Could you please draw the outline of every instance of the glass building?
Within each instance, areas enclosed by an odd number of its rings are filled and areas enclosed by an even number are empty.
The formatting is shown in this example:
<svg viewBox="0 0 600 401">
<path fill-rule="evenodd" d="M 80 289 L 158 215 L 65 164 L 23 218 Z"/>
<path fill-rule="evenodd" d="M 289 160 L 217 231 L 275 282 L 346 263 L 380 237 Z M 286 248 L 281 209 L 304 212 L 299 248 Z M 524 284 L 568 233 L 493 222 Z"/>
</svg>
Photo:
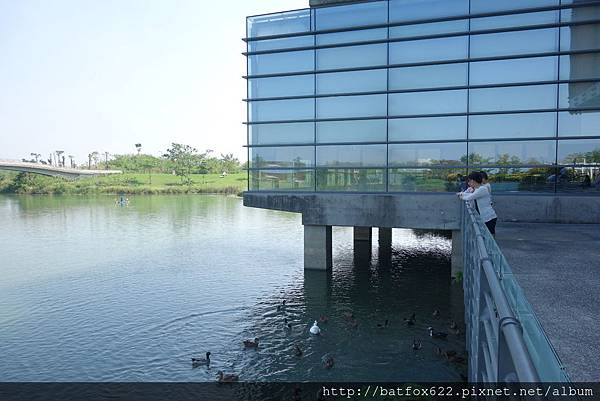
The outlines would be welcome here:
<svg viewBox="0 0 600 401">
<path fill-rule="evenodd" d="M 600 1 L 552 0 L 389 0 L 361 2 L 247 17 L 247 124 L 250 191 L 357 192 L 365 193 L 456 192 L 469 172 L 484 170 L 489 174 L 495 192 L 578 193 L 600 194 Z"/>
</svg>

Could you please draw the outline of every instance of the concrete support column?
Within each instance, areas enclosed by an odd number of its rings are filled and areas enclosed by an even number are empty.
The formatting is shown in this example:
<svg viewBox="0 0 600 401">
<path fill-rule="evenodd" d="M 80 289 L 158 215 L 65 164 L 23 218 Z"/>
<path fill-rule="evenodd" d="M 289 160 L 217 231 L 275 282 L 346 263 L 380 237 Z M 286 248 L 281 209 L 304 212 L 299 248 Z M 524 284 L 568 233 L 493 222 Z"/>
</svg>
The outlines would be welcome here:
<svg viewBox="0 0 600 401">
<path fill-rule="evenodd" d="M 332 230 L 331 226 L 317 225 L 304 225 L 304 268 L 307 270 L 326 270 L 332 268 Z"/>
<path fill-rule="evenodd" d="M 451 265 L 451 277 L 457 277 L 457 273 L 462 273 L 464 264 L 463 257 L 463 244 L 462 231 L 458 230 L 452 230 L 452 242 Z"/>
<path fill-rule="evenodd" d="M 390 228 L 381 228 L 381 226 L 378 230 L 378 239 L 380 250 L 383 249 L 391 248 L 392 242 L 392 229 Z"/>
<path fill-rule="evenodd" d="M 372 228 L 370 227 L 356 227 L 356 226 L 352 229 L 354 229 L 354 243 L 360 242 L 361 245 L 367 242 L 372 245 Z"/>
<path fill-rule="evenodd" d="M 378 252 L 379 260 L 381 265 L 389 265 L 391 262 L 392 235 L 392 228 L 381 228 L 381 226 L 378 230 L 378 243 L 379 247 Z"/>
</svg>

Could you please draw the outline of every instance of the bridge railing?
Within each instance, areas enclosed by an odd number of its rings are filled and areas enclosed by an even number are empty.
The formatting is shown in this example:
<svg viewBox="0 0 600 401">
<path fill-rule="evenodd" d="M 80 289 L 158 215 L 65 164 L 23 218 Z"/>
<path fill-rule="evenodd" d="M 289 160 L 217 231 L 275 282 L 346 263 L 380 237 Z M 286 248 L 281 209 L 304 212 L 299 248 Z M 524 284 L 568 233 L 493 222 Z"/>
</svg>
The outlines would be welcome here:
<svg viewBox="0 0 600 401">
<path fill-rule="evenodd" d="M 464 266 L 463 286 L 465 293 L 465 319 L 467 326 L 466 340 L 469 357 L 469 382 L 568 382 L 569 379 L 565 369 L 547 337 L 531 306 L 525 297 L 508 263 L 490 232 L 470 205 L 466 203 L 463 209 L 462 223 Z"/>
</svg>

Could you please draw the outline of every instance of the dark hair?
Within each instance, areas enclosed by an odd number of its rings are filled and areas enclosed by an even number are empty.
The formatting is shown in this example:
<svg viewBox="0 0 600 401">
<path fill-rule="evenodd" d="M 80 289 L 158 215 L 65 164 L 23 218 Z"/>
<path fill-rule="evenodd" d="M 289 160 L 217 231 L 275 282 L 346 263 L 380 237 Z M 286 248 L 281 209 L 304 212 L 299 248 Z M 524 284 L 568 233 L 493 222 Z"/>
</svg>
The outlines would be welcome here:
<svg viewBox="0 0 600 401">
<path fill-rule="evenodd" d="M 483 177 L 481 173 L 479 172 L 473 172 L 469 174 L 467 178 L 469 180 L 473 180 L 480 184 L 482 183 L 483 179 Z"/>
<path fill-rule="evenodd" d="M 480 173 L 483 179 L 488 180 L 488 174 L 484 171 L 480 171 Z"/>
</svg>

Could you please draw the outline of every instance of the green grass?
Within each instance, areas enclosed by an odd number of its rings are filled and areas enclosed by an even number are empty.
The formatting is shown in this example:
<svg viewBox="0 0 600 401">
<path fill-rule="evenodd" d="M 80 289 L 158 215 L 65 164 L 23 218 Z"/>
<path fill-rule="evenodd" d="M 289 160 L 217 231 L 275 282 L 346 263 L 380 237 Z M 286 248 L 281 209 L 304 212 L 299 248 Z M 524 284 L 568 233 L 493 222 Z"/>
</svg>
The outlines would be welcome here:
<svg viewBox="0 0 600 401">
<path fill-rule="evenodd" d="M 100 193 L 117 194 L 121 193 L 134 194 L 171 194 L 204 193 L 238 194 L 247 189 L 247 172 L 231 174 L 221 178 L 219 174 L 195 174 L 190 176 L 191 184 L 182 184 L 180 177 L 169 174 L 154 174 L 128 173 L 109 176 L 85 178 L 73 181 L 63 179 L 30 174 L 17 179 L 18 175 L 14 173 L 0 173 L 0 192 L 9 193 L 40 194 L 89 194 Z"/>
</svg>

